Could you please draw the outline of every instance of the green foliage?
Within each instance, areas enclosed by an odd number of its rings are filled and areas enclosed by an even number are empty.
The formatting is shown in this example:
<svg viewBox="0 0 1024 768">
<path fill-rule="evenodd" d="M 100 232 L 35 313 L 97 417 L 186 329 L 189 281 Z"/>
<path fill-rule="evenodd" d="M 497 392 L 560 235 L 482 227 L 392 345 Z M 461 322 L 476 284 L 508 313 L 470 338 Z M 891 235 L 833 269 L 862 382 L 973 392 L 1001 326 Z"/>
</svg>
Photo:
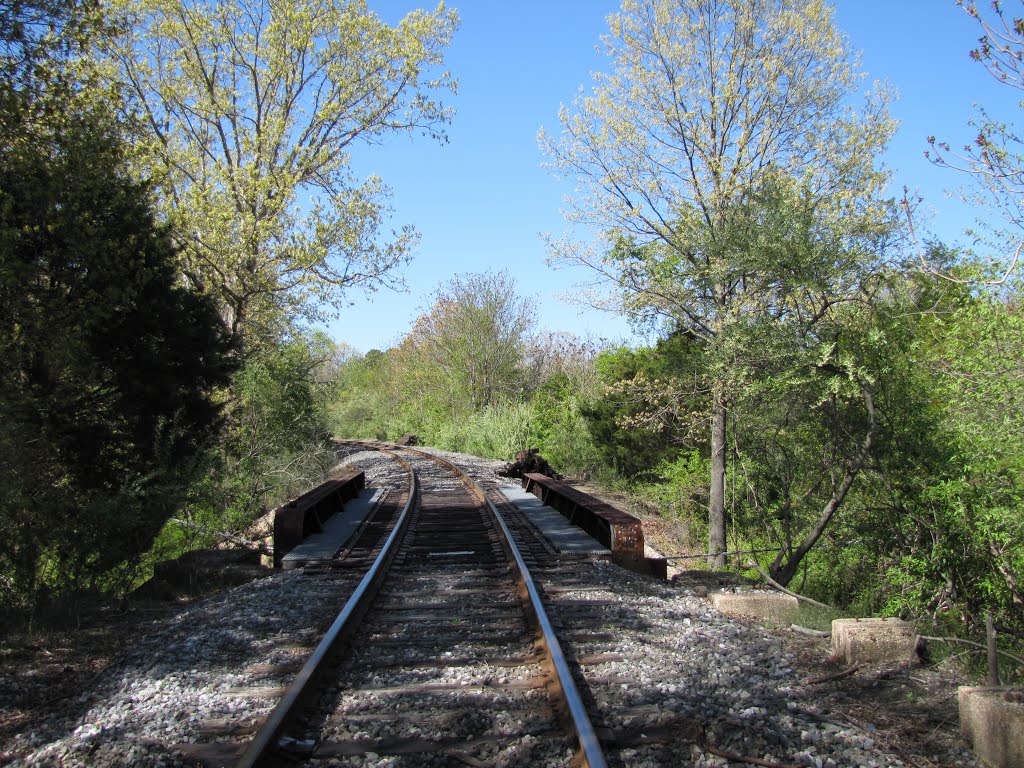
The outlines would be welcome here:
<svg viewBox="0 0 1024 768">
<path fill-rule="evenodd" d="M 531 302 L 518 296 L 514 279 L 507 272 L 459 275 L 437 289 L 430 311 L 421 315 L 403 343 L 405 378 L 415 381 L 422 394 L 424 408 L 429 411 L 447 414 L 448 418 L 456 419 L 463 413 L 470 413 L 522 395 L 526 378 L 524 354 L 526 338 L 533 325 L 533 307 Z"/>
<path fill-rule="evenodd" d="M 336 375 L 331 399 L 327 407 L 331 431 L 335 436 L 356 439 L 386 439 L 397 431 L 392 423 L 399 408 L 393 393 L 391 362 L 388 354 L 372 349 L 364 356 L 355 355 L 341 364 Z"/>
<path fill-rule="evenodd" d="M 612 349 L 601 353 L 595 363 L 603 389 L 601 395 L 588 399 L 579 409 L 585 419 L 599 457 L 619 475 L 626 478 L 650 476 L 653 468 L 666 461 L 674 461 L 677 445 L 693 445 L 691 424 L 694 411 L 704 411 L 706 394 L 701 389 L 699 371 L 702 347 L 688 333 L 677 333 L 660 342 L 652 349 Z"/>
<path fill-rule="evenodd" d="M 458 23 L 457 14 L 441 4 L 432 12 L 416 9 L 392 27 L 369 9 L 366 0 L 281 2 L 251 0 L 217 3 L 206 0 L 116 0 L 109 4 L 122 32 L 106 46 L 111 79 L 123 86 L 127 113 L 137 121 L 138 165 L 162 185 L 164 212 L 180 224 L 183 271 L 192 285 L 216 297 L 231 330 L 246 337 L 247 349 L 276 343 L 279 322 L 320 319 L 342 303 L 347 289 L 395 284 L 395 271 L 408 260 L 419 235 L 410 227 L 387 233 L 390 192 L 378 177 L 355 178 L 348 153 L 358 141 L 377 143 L 390 134 L 420 132 L 441 140 L 452 113 L 437 98 L 456 84 L 443 67 L 444 52 Z"/>
<path fill-rule="evenodd" d="M 672 459 L 665 459 L 647 474 L 648 479 L 633 483 L 632 489 L 656 508 L 661 516 L 688 520 L 695 536 L 699 533 L 706 535 L 707 481 L 709 466 L 708 459 L 696 450 L 682 450 Z"/>
<path fill-rule="evenodd" d="M 219 454 L 218 480 L 205 488 L 189 511 L 191 524 L 202 528 L 213 522 L 212 529 L 232 533 L 241 533 L 271 507 L 306 490 L 318 483 L 335 462 L 327 419 L 327 403 L 332 384 L 318 381 L 314 372 L 330 358 L 327 342 L 322 336 L 297 334 L 257 357 L 251 357 L 233 379 L 233 398 L 228 407 L 229 418 Z"/>
<path fill-rule="evenodd" d="M 900 615 L 934 624 L 936 632 L 979 638 L 985 612 L 991 612 L 1006 631 L 1020 632 L 1021 527 L 1020 375 L 1020 321 L 1015 300 L 978 293 L 962 285 L 921 276 L 893 281 L 876 299 L 871 314 L 853 314 L 863 331 L 846 335 L 845 347 L 871 375 L 880 426 L 872 455 L 842 517 L 837 518 L 800 574 L 799 589 L 860 614 Z M 758 519 L 765 526 L 761 541 L 778 541 L 780 533 L 774 520 L 786 495 L 785 473 L 756 468 L 758 452 L 748 449 L 744 459 L 751 483 L 740 510 L 756 501 L 766 514 L 747 515 L 746 529 L 752 532 Z M 799 468 L 788 476 L 808 483 L 814 457 L 799 452 L 803 432 L 783 432 L 774 451 L 760 454 L 766 466 L 793 453 Z"/>
<path fill-rule="evenodd" d="M 20 109 L 29 111 L 34 119 L 46 113 L 49 120 L 56 119 L 59 100 L 68 98 L 83 85 L 80 71 L 71 76 L 69 71 L 72 58 L 88 48 L 97 37 L 109 31 L 103 15 L 95 2 L 79 0 L 19 0 L 0 3 L 0 79 L 3 83 L 6 118 L 10 118 L 13 101 L 20 101 Z"/>
<path fill-rule="evenodd" d="M 246 425 L 245 431 L 249 436 L 245 442 L 255 444 L 272 441 L 267 435 L 274 435 L 273 442 L 285 451 L 297 451 L 310 441 L 318 442 L 326 436 L 326 428 L 322 420 L 322 393 L 311 376 L 313 369 L 323 361 L 318 359 L 314 341 L 300 337 L 282 343 L 272 354 L 251 359 L 235 378 L 234 425 Z"/>
<path fill-rule="evenodd" d="M 810 0 L 774 0 L 753 4 L 736 0 L 625 0 L 606 41 L 611 72 L 595 76 L 594 90 L 561 111 L 562 139 L 540 138 L 553 168 L 574 178 L 577 186 L 567 218 L 606 234 L 593 245 L 555 243 L 555 258 L 593 268 L 609 288 L 605 301 L 639 321 L 687 331 L 706 345 L 705 385 L 709 420 L 709 551 L 723 552 L 726 541 L 726 452 L 728 413 L 743 384 L 730 371 L 747 366 L 747 330 L 777 323 L 805 335 L 832 304 L 852 299 L 877 249 L 850 246 L 878 238 L 891 228 L 892 206 L 881 198 L 887 174 L 875 164 L 896 126 L 887 113 L 888 93 L 867 94 L 859 112 L 850 109 L 858 84 L 853 57 L 828 4 Z"/>
<path fill-rule="evenodd" d="M 520 447 L 536 447 L 545 458 L 562 474 L 594 472 L 600 464 L 599 450 L 583 414 L 582 403 L 584 396 L 576 382 L 566 372 L 559 372 L 549 377 L 533 394 L 529 416 L 530 434 L 527 442 Z"/>
<path fill-rule="evenodd" d="M 226 383 L 234 365 L 229 342 L 212 303 L 179 285 L 169 230 L 155 223 L 148 188 L 129 178 L 116 124 L 101 112 L 70 102 L 58 125 L 35 122 L 37 114 L 22 112 L 11 119 L 32 121 L 31 139 L 0 146 L 0 352 L 5 363 L 0 375 L 0 531 L 0 575 L 7 588 L 0 600 L 27 604 L 46 592 L 96 583 L 120 564 L 138 558 L 186 497 L 188 484 L 203 468 L 203 457 L 222 420 L 214 392 Z"/>
<path fill-rule="evenodd" d="M 900 504 L 912 514 L 901 523 L 903 546 L 891 554 L 887 575 L 897 590 L 890 597 L 890 609 L 929 616 L 937 623 L 956 623 L 977 634 L 984 612 L 991 611 L 1011 628 L 1024 629 L 1021 622 L 1024 532 L 1019 511 L 1024 503 L 1024 450 L 1019 439 L 1024 422 L 1022 363 L 1024 328 L 1016 297 L 987 293 L 964 297 L 962 290 L 949 288 L 956 298 L 951 310 L 927 323 L 922 330 L 927 344 L 920 349 L 922 363 L 932 371 L 930 398 L 940 405 L 941 425 L 930 433 L 933 460 L 918 468 L 918 483 L 899 482 Z"/>
<path fill-rule="evenodd" d="M 458 420 L 444 421 L 434 425 L 433 431 L 421 435 L 430 444 L 443 449 L 498 459 L 508 459 L 528 444 L 530 435 L 531 411 L 527 404 L 511 402 L 486 406 Z"/>
<path fill-rule="evenodd" d="M 396 349 L 347 358 L 338 368 L 335 393 L 329 407 L 332 428 L 339 437 L 393 439 L 412 431 L 425 443 L 441 448 L 509 460 L 521 449 L 535 447 L 564 472 L 591 470 L 598 459 L 579 406 L 593 377 L 591 347 L 563 334 L 531 338 L 533 308 L 530 302 L 516 296 L 514 280 L 506 273 L 461 275 L 437 288 L 430 311 L 420 316 L 411 332 Z"/>
<path fill-rule="evenodd" d="M 708 341 L 748 304 L 763 300 L 762 281 L 745 282 L 750 272 L 778 275 L 780 247 L 764 238 L 770 249 L 751 248 L 748 224 L 765 205 L 750 205 L 763 189 L 800 197 L 809 218 L 872 228 L 887 221 L 886 205 L 877 198 L 887 177 L 874 161 L 896 128 L 886 111 L 887 94 L 869 95 L 859 113 L 849 109 L 859 79 L 853 67 L 854 58 L 828 4 L 807 0 L 776 0 L 754 4 L 739 1 L 626 0 L 621 13 L 612 18 L 607 48 L 611 73 L 596 75 L 593 93 L 579 96 L 573 108 L 561 110 L 562 139 L 556 142 L 542 133 L 541 141 L 554 169 L 570 174 L 579 184 L 568 215 L 572 221 L 594 225 L 606 232 L 606 240 L 590 248 L 558 243 L 557 257 L 591 267 L 608 279 L 613 302 L 631 314 L 658 315 Z"/>
</svg>

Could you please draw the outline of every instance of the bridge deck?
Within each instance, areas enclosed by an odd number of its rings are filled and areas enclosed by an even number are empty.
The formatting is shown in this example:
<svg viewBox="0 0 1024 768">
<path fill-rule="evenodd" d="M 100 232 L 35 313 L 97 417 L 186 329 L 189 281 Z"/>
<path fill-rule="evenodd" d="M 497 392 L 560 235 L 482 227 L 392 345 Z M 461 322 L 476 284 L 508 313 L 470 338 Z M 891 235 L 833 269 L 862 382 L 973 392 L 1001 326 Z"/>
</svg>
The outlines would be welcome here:
<svg viewBox="0 0 1024 768">
<path fill-rule="evenodd" d="M 570 523 L 568 519 L 534 495 L 519 487 L 503 485 L 499 489 L 511 502 L 515 504 L 542 533 L 559 553 L 606 555 L 610 554 L 610 550 L 580 528 Z"/>
<path fill-rule="evenodd" d="M 330 560 L 338 553 L 375 507 L 383 496 L 383 489 L 367 488 L 360 491 L 359 496 L 346 502 L 342 510 L 334 514 L 323 523 L 322 531 L 309 536 L 300 544 L 282 557 L 282 568 L 286 570 L 313 562 Z"/>
</svg>

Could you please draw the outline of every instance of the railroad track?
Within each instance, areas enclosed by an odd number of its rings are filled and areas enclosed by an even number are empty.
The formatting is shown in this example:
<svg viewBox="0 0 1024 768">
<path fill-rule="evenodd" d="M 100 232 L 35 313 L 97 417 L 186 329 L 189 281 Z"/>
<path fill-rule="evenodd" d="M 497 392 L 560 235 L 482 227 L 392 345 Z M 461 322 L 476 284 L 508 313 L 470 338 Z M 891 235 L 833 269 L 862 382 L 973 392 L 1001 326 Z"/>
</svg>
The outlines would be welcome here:
<svg viewBox="0 0 1024 768">
<path fill-rule="evenodd" d="M 598 768 L 606 764 L 580 692 L 530 573 L 531 567 L 557 574 L 559 566 L 548 561 L 551 551 L 509 504 L 494 503 L 470 477 L 438 457 L 411 449 L 386 451 L 406 468 L 405 492 L 393 491 L 333 562 L 306 569 L 313 575 L 363 568 L 366 572 L 327 633 L 234 763 L 238 767 L 282 765 L 364 765 L 384 753 L 401 765 L 580 765 Z"/>
<path fill-rule="evenodd" d="M 199 603 L 141 643 L 137 653 L 110 671 L 80 698 L 55 703 L 53 717 L 7 751 L 16 766 L 97 766 L 237 765 L 261 738 L 270 749 L 253 764 L 337 766 L 527 765 L 536 768 L 586 764 L 579 736 L 562 726 L 569 706 L 560 702 L 541 643 L 523 629 L 532 626 L 528 613 L 513 608 L 522 588 L 500 575 L 511 566 L 489 564 L 483 553 L 501 550 L 497 528 L 478 522 L 487 515 L 452 473 L 415 454 L 401 453 L 420 471 L 423 487 L 440 491 L 437 501 L 413 501 L 406 467 L 358 447 L 350 457 L 351 472 L 365 472 L 384 499 L 358 529 L 354 543 L 329 562 L 297 568 Z M 759 765 L 786 768 L 817 763 L 848 766 L 901 764 L 893 755 L 862 743 L 862 735 L 813 710 L 813 695 L 792 672 L 793 654 L 764 632 L 727 619 L 689 591 L 616 566 L 604 556 L 568 555 L 560 532 L 552 537 L 557 553 L 530 526 L 538 519 L 550 535 L 553 521 L 523 502 L 520 491 L 493 478 L 493 468 L 465 458 L 502 514 L 537 585 L 608 764 L 625 768 L 658 766 Z M 310 659 L 333 616 L 364 583 L 374 556 L 389 539 L 398 544 L 393 564 L 360 624 L 335 652 L 324 653 L 318 674 L 307 674 Z M 284 708 L 294 680 L 311 680 L 306 693 Z M 352 524 L 366 513 L 363 496 L 348 513 Z M 443 529 L 430 522 L 434 513 L 444 510 Z M 408 529 L 396 527 L 408 505 Z M 293 712 L 273 725 L 277 708 Z M 505 492 L 528 512 L 501 500 Z"/>
</svg>

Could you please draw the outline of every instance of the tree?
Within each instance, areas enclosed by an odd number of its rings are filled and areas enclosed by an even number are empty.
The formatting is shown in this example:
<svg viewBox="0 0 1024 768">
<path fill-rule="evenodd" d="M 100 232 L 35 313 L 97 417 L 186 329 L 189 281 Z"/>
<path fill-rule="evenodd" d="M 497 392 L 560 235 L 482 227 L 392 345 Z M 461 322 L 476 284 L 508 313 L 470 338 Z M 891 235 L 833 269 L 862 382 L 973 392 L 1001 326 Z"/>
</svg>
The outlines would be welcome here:
<svg viewBox="0 0 1024 768">
<path fill-rule="evenodd" d="M 526 341 L 525 359 L 528 373 L 526 388 L 528 392 L 533 392 L 547 380 L 561 374 L 566 376 L 572 383 L 574 390 L 584 395 L 590 396 L 598 385 L 594 360 L 600 348 L 600 344 L 588 339 L 582 339 L 572 333 L 556 331 L 542 331 Z"/>
<path fill-rule="evenodd" d="M 232 396 L 225 409 L 227 420 L 220 448 L 218 473 L 207 480 L 203 496 L 189 511 L 196 525 L 231 534 L 242 533 L 270 508 L 319 484 L 336 461 L 327 420 L 327 402 L 334 383 L 328 378 L 332 343 L 322 333 L 295 333 L 259 355 L 248 357 L 232 381 Z"/>
<path fill-rule="evenodd" d="M 947 142 L 930 135 L 927 140 L 931 148 L 924 155 L 940 166 L 955 169 L 968 174 L 974 183 L 975 194 L 963 194 L 966 201 L 998 211 L 1010 230 L 993 227 L 997 250 L 1010 253 L 1008 257 L 992 258 L 990 267 L 979 277 L 991 283 L 1003 283 L 1012 276 L 1024 249 L 1024 237 L 1020 234 L 1024 224 L 1024 152 L 1022 140 L 1012 125 L 993 117 L 984 106 L 979 106 L 977 116 L 970 123 L 977 133 L 973 141 L 957 152 Z M 1002 2 L 991 2 L 989 8 L 979 6 L 975 0 L 956 0 L 957 5 L 978 22 L 982 33 L 977 48 L 970 51 L 970 58 L 983 65 L 996 80 L 1018 91 L 1024 91 L 1024 17 L 1008 16 Z M 937 273 L 948 279 L 958 279 L 940 269 Z M 924 260 L 926 268 L 935 271 L 936 267 Z M 909 217 L 909 201 L 903 201 Z"/>
<path fill-rule="evenodd" d="M 771 258 L 781 252 L 757 241 L 759 210 L 789 206 L 809 221 L 842 222 L 843 237 L 871 239 L 888 223 L 889 213 L 877 197 L 887 177 L 873 163 L 895 128 L 886 111 L 886 91 L 867 96 L 860 114 L 849 106 L 858 81 L 846 41 L 833 24 L 831 8 L 819 0 L 624 0 L 621 13 L 610 18 L 611 36 L 605 41 L 613 72 L 595 76 L 594 90 L 560 112 L 563 135 L 558 142 L 541 133 L 541 142 L 555 171 L 573 177 L 580 191 L 571 202 L 570 221 L 596 229 L 604 236 L 594 244 L 555 243 L 555 258 L 581 263 L 596 272 L 613 290 L 603 304 L 648 321 L 688 331 L 708 345 L 716 367 L 709 376 L 711 464 L 709 546 L 715 567 L 724 565 L 725 533 L 725 447 L 729 403 L 730 331 L 754 318 L 810 322 L 854 287 L 848 248 L 837 261 L 820 249 L 804 249 L 818 260 L 788 264 Z M 830 294 L 803 289 L 830 287 Z"/>
<path fill-rule="evenodd" d="M 878 443 L 858 494 L 857 513 L 847 517 L 839 541 L 856 542 L 850 547 L 833 547 L 831 569 L 836 559 L 851 558 L 864 573 L 874 574 L 873 609 L 928 619 L 943 629 L 975 636 L 983 630 L 985 613 L 990 613 L 1011 634 L 1021 632 L 1024 529 L 1019 512 L 1024 495 L 1021 470 L 1024 462 L 1019 436 L 1024 426 L 1021 350 L 1024 329 L 1017 302 L 1005 299 L 1006 288 L 983 288 L 962 279 L 971 266 L 956 267 L 960 255 L 932 242 L 926 258 L 957 280 L 943 280 L 919 271 L 891 284 L 886 296 L 873 307 L 875 318 L 865 342 L 883 363 L 874 363 L 879 420 Z"/>
<path fill-rule="evenodd" d="M 506 272 L 459 275 L 435 290 L 431 310 L 420 316 L 406 340 L 423 374 L 432 378 L 434 394 L 443 398 L 447 410 L 452 417 L 477 411 L 523 392 L 525 381 L 523 368 L 526 339 L 534 324 L 532 301 L 516 296 L 514 279 Z"/>
<path fill-rule="evenodd" d="M 773 579 L 786 586 L 795 575 L 809 552 L 818 544 L 854 491 L 856 481 L 867 469 L 888 412 L 880 415 L 894 373 L 891 359 L 894 342 L 883 333 L 875 302 L 847 303 L 829 312 L 808 335 L 794 334 L 787 328 L 765 323 L 748 331 L 745 343 L 758 351 L 742 360 L 744 385 L 736 396 L 730 413 L 735 426 L 732 444 L 733 459 L 739 463 L 747 510 L 754 513 L 747 527 L 767 531 L 778 551 L 768 568 Z"/>
<path fill-rule="evenodd" d="M 47 70 L 47 64 L 64 58 L 88 39 L 101 18 L 95 14 L 93 4 L 74 0 L 21 0 L 17 2 L 4 2 L 0 7 L 0 76 L 8 88 L 37 91 L 46 86 L 48 78 L 39 77 Z"/>
<path fill-rule="evenodd" d="M 234 366 L 231 343 L 211 301 L 179 284 L 176 253 L 168 228 L 155 222 L 148 187 L 130 178 L 117 124 L 92 106 L 67 102 L 58 125 L 34 124 L 31 139 L 0 146 L 0 352 L 5 363 L 0 373 L 0 530 L 0 579 L 7 588 L 4 602 L 30 602 L 43 590 L 79 586 L 144 553 L 166 520 L 181 506 L 222 421 L 216 391 L 227 383 Z M 36 113 L 30 105 L 18 119 L 29 122 Z"/>
<path fill-rule="evenodd" d="M 639 480 L 653 477 L 661 465 L 674 461 L 680 448 L 694 449 L 696 440 L 692 440 L 691 412 L 705 409 L 706 392 L 694 391 L 695 374 L 703 360 L 702 351 L 690 334 L 680 333 L 659 341 L 653 348 L 622 348 L 606 350 L 597 358 L 596 367 L 604 388 L 599 396 L 591 398 L 581 410 L 595 439 L 599 456 L 623 478 Z"/>
<path fill-rule="evenodd" d="M 140 124 L 140 165 L 158 182 L 164 194 L 163 213 L 175 219 L 183 248 L 182 269 L 191 285 L 218 298 L 229 329 L 248 338 L 247 347 L 258 346 L 264 333 L 276 338 L 280 319 L 318 318 L 342 302 L 346 289 L 394 284 L 396 268 L 407 261 L 418 236 L 410 226 L 385 238 L 388 190 L 376 176 L 358 181 L 350 167 L 350 152 L 358 142 L 379 143 L 391 134 L 419 132 L 440 140 L 451 113 L 433 94 L 456 87 L 448 72 L 434 73 L 457 25 L 457 15 L 440 3 L 433 12 L 414 11 L 392 28 L 368 10 L 365 0 L 304 0 L 238 0 L 226 4 L 204 0 L 114 0 L 123 33 L 108 49 L 128 98 L 127 111 Z"/>
<path fill-rule="evenodd" d="M 969 295 L 942 322 L 943 341 L 932 349 L 936 392 L 946 407 L 945 437 L 952 460 L 944 468 L 931 489 L 931 502 L 943 505 L 941 511 L 961 528 L 956 532 L 964 543 L 944 540 L 941 553 L 948 563 L 961 559 L 979 577 L 973 584 L 961 574 L 954 574 L 960 585 L 959 598 L 973 622 L 980 623 L 981 607 L 1000 612 L 1021 630 L 1020 616 L 1024 603 L 1024 527 L 1020 512 L 1024 497 L 1024 451 L 1019 440 L 1024 426 L 1024 322 L 1019 295 L 1008 298 L 999 291 L 990 290 Z"/>
<path fill-rule="evenodd" d="M 344 438 L 385 439 L 403 434 L 411 428 L 404 425 L 389 436 L 389 428 L 402 409 L 397 393 L 396 383 L 402 378 L 393 372 L 395 355 L 374 349 L 363 355 L 352 355 L 340 367 L 335 378 L 334 397 L 329 408 L 332 434 Z"/>
<path fill-rule="evenodd" d="M 106 119 L 109 112 L 106 90 L 94 68 L 80 60 L 81 53 L 90 49 L 93 39 L 107 32 L 104 17 L 93 2 L 70 0 L 20 0 L 0 3 L 0 144 L 7 146 L 49 140 L 40 134 L 53 133 L 66 118 L 81 113 L 88 103 L 93 103 L 94 117 Z"/>
</svg>

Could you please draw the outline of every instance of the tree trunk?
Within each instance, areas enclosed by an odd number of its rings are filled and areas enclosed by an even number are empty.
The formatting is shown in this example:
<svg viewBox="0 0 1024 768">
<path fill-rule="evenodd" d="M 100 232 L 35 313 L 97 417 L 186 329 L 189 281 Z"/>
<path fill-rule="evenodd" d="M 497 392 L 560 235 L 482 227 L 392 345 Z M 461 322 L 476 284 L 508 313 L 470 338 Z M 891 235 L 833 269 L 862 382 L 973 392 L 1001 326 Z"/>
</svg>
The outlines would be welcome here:
<svg viewBox="0 0 1024 768">
<path fill-rule="evenodd" d="M 726 426 L 727 412 L 724 394 L 724 387 L 721 382 L 716 382 L 712 388 L 710 496 L 709 507 L 709 554 L 708 564 L 710 568 L 720 570 L 725 567 L 726 535 L 725 505 L 726 455 Z"/>
<path fill-rule="evenodd" d="M 809 532 L 801 544 L 794 550 L 788 548 L 780 551 L 769 571 L 771 576 L 783 586 L 787 586 L 795 575 L 803 559 L 820 538 L 845 499 L 853 483 L 872 449 L 877 423 L 873 397 L 867 387 L 861 387 L 869 420 L 867 431 L 857 454 L 848 465 L 840 482 L 835 486 L 831 498 L 824 508 L 815 527 Z"/>
</svg>

